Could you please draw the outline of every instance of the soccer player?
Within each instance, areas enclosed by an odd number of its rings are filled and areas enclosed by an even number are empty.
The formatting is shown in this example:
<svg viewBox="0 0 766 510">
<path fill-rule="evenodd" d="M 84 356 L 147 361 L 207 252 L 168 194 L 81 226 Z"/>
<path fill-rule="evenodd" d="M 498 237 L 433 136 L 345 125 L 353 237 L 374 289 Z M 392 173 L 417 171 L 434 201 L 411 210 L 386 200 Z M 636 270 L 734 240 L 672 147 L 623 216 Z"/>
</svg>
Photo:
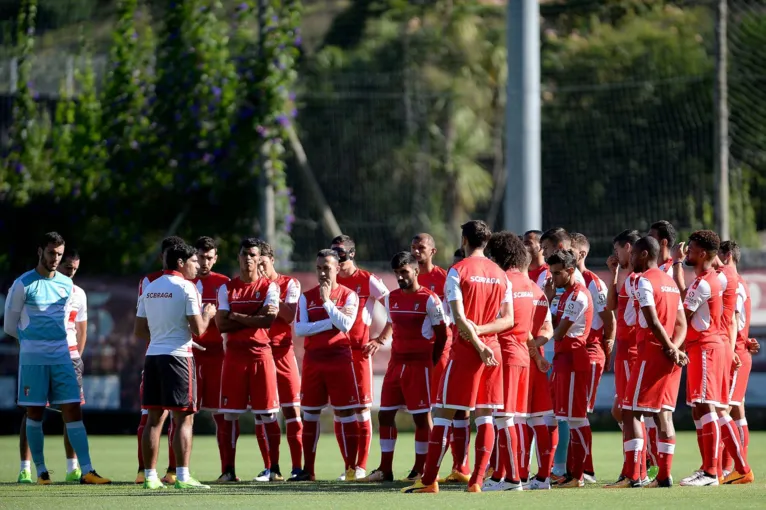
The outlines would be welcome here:
<svg viewBox="0 0 766 510">
<path fill-rule="evenodd" d="M 67 342 L 71 359 L 77 376 L 80 389 L 81 405 L 85 403 L 82 386 L 83 364 L 81 357 L 87 338 L 87 300 L 85 292 L 78 285 L 73 285 L 73 291 L 66 317 Z M 20 431 L 20 444 L 21 466 L 17 483 L 32 483 L 31 472 L 31 455 L 26 436 L 26 415 L 23 415 Z M 76 455 L 67 435 L 67 429 L 64 427 L 64 442 L 67 464 L 66 482 L 79 482 L 82 475 Z M 58 272 L 72 279 L 80 267 L 80 257 L 78 252 L 72 248 L 65 248 L 61 262 L 58 267 Z"/>
<path fill-rule="evenodd" d="M 721 243 L 718 234 L 708 230 L 701 230 L 690 234 L 688 247 L 682 244 L 673 257 L 685 256 L 685 265 L 693 266 L 697 278 L 685 292 L 684 308 L 689 326 L 686 339 L 686 347 L 689 360 L 687 367 L 687 403 L 692 406 L 703 461 L 702 468 L 680 482 L 681 486 L 719 486 L 718 465 L 719 442 L 721 438 L 734 459 L 736 473 L 732 479 L 724 482 L 749 483 L 753 481 L 753 475 L 741 451 L 732 420 L 727 411 L 729 390 L 729 373 L 732 359 L 728 356 L 727 337 L 722 325 L 723 303 L 721 283 L 712 267 Z M 675 280 L 683 279 L 683 274 L 679 270 Z"/>
<path fill-rule="evenodd" d="M 298 280 L 292 277 L 278 273 L 275 269 L 273 248 L 267 243 L 262 241 L 259 246 L 261 254 L 260 265 L 261 274 L 279 287 L 279 311 L 269 331 L 272 353 L 276 367 L 277 387 L 281 410 L 285 419 L 287 440 L 290 451 L 292 467 L 291 477 L 297 476 L 301 472 L 302 460 L 302 423 L 300 413 L 300 375 L 292 343 L 292 324 L 295 319 L 298 303 L 301 293 L 301 286 Z M 266 423 L 256 424 L 259 444 L 263 443 L 266 447 L 262 453 L 269 472 L 262 472 L 255 480 L 268 482 L 271 478 L 272 458 L 276 461 L 276 472 L 279 472 L 279 439 L 281 432 L 277 421 L 273 420 Z M 272 450 L 273 444 L 278 447 Z"/>
<path fill-rule="evenodd" d="M 191 280 L 196 278 L 199 265 L 195 248 L 185 244 L 175 244 L 164 252 L 166 270 L 163 275 L 145 287 L 140 299 L 134 329 L 135 336 L 150 341 L 144 362 L 142 404 L 149 412 L 143 440 L 144 458 L 149 463 L 145 470 L 144 488 L 154 490 L 163 488 L 165 484 L 158 478 L 156 467 L 161 430 L 170 409 L 174 411 L 171 416 L 175 423 L 176 433 L 173 439 L 173 448 L 180 465 L 176 467 L 175 488 L 196 490 L 210 488 L 190 476 L 189 465 L 191 453 L 193 420 L 197 408 L 197 388 L 195 364 L 192 352 L 192 335 L 203 336 L 215 314 L 215 306 L 207 303 L 200 312 L 201 297 Z"/>
<path fill-rule="evenodd" d="M 170 236 L 162 240 L 160 253 L 159 257 L 162 268 L 162 270 L 151 273 L 147 275 L 139 281 L 137 307 L 145 288 L 153 281 L 163 276 L 164 270 L 168 269 L 165 265 L 165 252 L 174 245 L 181 245 L 186 244 L 184 240 L 177 236 Z M 175 422 L 172 418 L 169 422 L 167 432 L 168 440 L 167 444 L 168 448 L 168 466 L 166 472 L 161 481 L 166 484 L 173 485 L 176 480 L 176 461 L 173 446 L 173 441 L 175 429 Z M 142 408 L 142 413 L 139 425 L 137 431 L 138 453 L 138 467 L 137 476 L 135 480 L 135 484 L 143 484 L 145 480 L 145 470 L 142 445 L 144 432 L 148 418 L 148 410 Z M 143 393 L 143 376 L 139 392 L 141 396 Z M 148 338 L 146 346 L 148 348 L 149 343 Z"/>
<path fill-rule="evenodd" d="M 544 232 L 537 230 L 531 230 L 525 232 L 523 241 L 531 257 L 531 262 L 529 268 L 529 278 L 537 284 L 542 290 L 546 281 L 550 278 L 549 269 L 542 251 L 540 240 Z"/>
<path fill-rule="evenodd" d="M 261 241 L 254 238 L 246 238 L 241 241 L 238 255 L 240 275 L 219 288 L 216 321 L 219 330 L 226 335 L 220 391 L 221 408 L 227 421 L 237 421 L 240 414 L 250 411 L 262 421 L 276 426 L 276 434 L 269 431 L 268 437 L 270 450 L 278 449 L 280 435 L 276 417 L 279 408 L 276 369 L 268 332 L 278 314 L 279 300 L 279 289 L 278 284 L 260 275 L 261 253 L 259 247 Z M 279 458 L 271 457 L 268 476 L 271 481 L 283 481 L 278 464 Z"/>
<path fill-rule="evenodd" d="M 195 362 L 197 383 L 197 409 L 211 412 L 216 426 L 216 433 L 221 463 L 221 473 L 217 482 L 233 482 L 238 481 L 235 471 L 235 447 L 239 432 L 239 421 L 227 422 L 221 412 L 220 392 L 224 353 L 222 335 L 213 321 L 202 336 L 193 336 L 193 340 L 206 350 L 195 349 L 193 353 Z M 203 304 L 216 304 L 219 288 L 230 281 L 229 277 L 212 271 L 217 261 L 217 245 L 211 237 L 202 236 L 194 244 L 199 264 L 197 276 L 192 282 L 201 296 Z"/>
<path fill-rule="evenodd" d="M 403 408 L 412 415 L 415 424 L 416 446 L 416 456 L 415 465 L 409 477 L 417 480 L 422 473 L 428 446 L 427 440 L 431 429 L 431 371 L 441 357 L 447 334 L 447 326 L 441 300 L 437 294 L 420 284 L 418 262 L 410 252 L 399 252 L 392 258 L 391 266 L 396 276 L 399 287 L 385 297 L 386 308 L 393 335 L 391 357 L 383 382 L 379 415 L 381 463 L 368 477 L 358 480 L 364 482 L 393 482 L 393 461 L 397 432 L 395 419 L 398 409 Z"/>
<path fill-rule="evenodd" d="M 466 257 L 461 247 L 454 252 L 452 265 L 453 265 L 462 260 Z"/>
<path fill-rule="evenodd" d="M 72 313 L 73 284 L 70 278 L 56 271 L 60 264 L 65 250 L 65 240 L 57 232 L 49 232 L 42 237 L 38 247 L 38 263 L 34 269 L 25 273 L 15 280 L 9 291 L 4 310 L 4 332 L 19 340 L 19 374 L 17 404 L 26 408 L 26 437 L 36 469 L 38 484 L 47 485 L 52 483 L 44 461 L 42 420 L 47 404 L 60 406 L 67 436 L 81 466 L 80 482 L 86 484 L 107 484 L 109 480 L 98 475 L 91 464 L 87 434 L 82 419 L 81 407 L 82 391 L 70 353 L 67 338 L 67 315 Z"/>
<path fill-rule="evenodd" d="M 313 481 L 321 411 L 329 402 L 340 417 L 340 427 L 335 429 L 342 454 L 346 463 L 357 455 L 355 409 L 361 404 L 351 348 L 350 332 L 359 312 L 359 299 L 355 292 L 337 283 L 340 262 L 337 251 L 326 249 L 317 253 L 316 270 L 319 285 L 303 293 L 299 301 L 298 316 L 295 326 L 295 334 L 305 338 L 301 386 L 301 406 L 304 412 L 304 470 L 287 481 Z"/>
<path fill-rule="evenodd" d="M 659 425 L 658 460 L 659 473 L 647 487 L 672 487 L 671 469 L 675 446 L 675 433 L 672 417 L 680 385 L 681 367 L 689 361 L 680 348 L 684 341 L 687 327 L 679 289 L 665 271 L 658 268 L 659 244 L 655 238 L 647 236 L 638 240 L 631 248 L 631 266 L 640 275 L 637 282 L 637 299 L 641 312 L 638 318 L 637 339 L 637 357 L 634 367 L 634 375 L 630 378 L 621 404 L 623 409 L 624 442 L 623 446 L 626 478 L 610 487 L 617 488 L 641 487 L 641 455 L 643 444 L 647 439 L 640 419 L 642 415 L 648 415 Z"/>
<path fill-rule="evenodd" d="M 648 235 L 654 238 L 659 243 L 660 249 L 658 263 L 658 268 L 673 277 L 673 264 L 672 249 L 675 244 L 677 235 L 674 226 L 669 222 L 665 220 L 660 220 L 651 225 Z"/>
<path fill-rule="evenodd" d="M 387 324 L 377 338 L 369 339 L 369 328 L 375 301 L 382 302 L 388 291 L 383 282 L 376 275 L 355 266 L 355 242 L 345 234 L 332 239 L 331 249 L 337 252 L 340 260 L 340 270 L 337 277 L 338 283 L 353 290 L 359 298 L 359 311 L 354 326 L 349 333 L 354 361 L 354 367 L 359 387 L 360 402 L 356 411 L 358 444 L 357 456 L 349 456 L 345 472 L 338 480 L 352 481 L 366 476 L 366 469 L 372 434 L 372 428 L 370 408 L 372 401 L 372 357 L 381 344 L 382 339 L 390 337 L 390 330 Z M 341 428 L 340 414 L 336 413 L 335 429 Z"/>
<path fill-rule="evenodd" d="M 586 236 L 580 233 L 572 233 L 572 247 L 577 257 L 577 267 L 582 274 L 594 306 L 594 314 L 591 330 L 587 342 L 587 348 L 590 360 L 591 376 L 589 386 L 588 413 L 593 413 L 597 392 L 601 377 L 606 366 L 606 360 L 611 358 L 614 341 L 616 324 L 613 311 L 607 309 L 607 288 L 605 282 L 599 278 L 597 274 L 587 269 L 585 265 L 585 261 L 590 251 L 590 245 Z M 586 483 L 597 483 L 594 470 L 592 451 L 589 451 L 586 461 L 585 469 L 583 478 Z"/>
<path fill-rule="evenodd" d="M 437 477 L 440 463 L 446 449 L 448 432 L 456 410 L 470 411 L 475 408 L 477 429 L 474 470 L 468 485 L 468 492 L 480 492 L 494 441 L 493 411 L 503 405 L 501 356 L 496 334 L 513 327 L 512 289 L 504 272 L 483 254 L 491 235 L 488 225 L 481 221 L 471 221 L 462 225 L 462 246 L 467 257 L 453 266 L 448 273 L 446 293 L 454 319 L 462 337 L 453 341 L 449 363 L 440 384 L 426 464 L 423 477 L 413 485 L 402 490 L 407 493 L 435 493 L 439 491 Z"/>
</svg>

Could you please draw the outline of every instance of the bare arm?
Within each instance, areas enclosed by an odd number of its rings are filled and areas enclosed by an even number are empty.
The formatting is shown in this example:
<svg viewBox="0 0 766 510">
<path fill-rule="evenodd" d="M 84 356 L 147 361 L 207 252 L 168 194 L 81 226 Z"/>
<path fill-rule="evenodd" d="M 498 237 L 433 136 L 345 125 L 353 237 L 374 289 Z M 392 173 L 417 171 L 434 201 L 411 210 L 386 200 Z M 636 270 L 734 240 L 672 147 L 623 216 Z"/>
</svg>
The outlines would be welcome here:
<svg viewBox="0 0 766 510">
<path fill-rule="evenodd" d="M 279 307 L 278 318 L 279 318 L 288 324 L 290 324 L 294 322 L 297 310 L 297 303 L 288 303 L 280 302 Z"/>
<path fill-rule="evenodd" d="M 682 313 L 677 313 L 676 320 L 674 327 L 673 337 L 671 341 L 676 348 L 681 349 L 685 343 L 688 325 L 686 315 Z"/>
<path fill-rule="evenodd" d="M 215 316 L 215 322 L 218 329 L 221 333 L 225 333 L 237 331 L 244 329 L 246 326 L 242 323 L 236 321 L 231 318 L 229 310 L 218 310 Z"/>
<path fill-rule="evenodd" d="M 87 340 L 87 321 L 75 322 L 76 334 L 77 348 L 80 355 L 83 353 Z"/>
<path fill-rule="evenodd" d="M 434 342 L 432 360 L 435 366 L 441 357 L 443 353 L 447 338 L 447 325 L 443 323 L 433 327 L 434 333 Z"/>
<path fill-rule="evenodd" d="M 641 311 L 647 324 L 655 337 L 660 343 L 664 349 L 671 349 L 675 348 L 670 338 L 659 320 L 654 306 L 641 306 Z"/>
<path fill-rule="evenodd" d="M 512 328 L 514 324 L 514 319 L 512 303 L 503 303 L 501 307 L 499 316 L 493 322 L 483 325 L 475 325 L 476 334 L 480 336 L 500 333 Z"/>
<path fill-rule="evenodd" d="M 150 341 L 150 332 L 147 318 L 137 316 L 134 323 L 134 335 L 138 338 L 146 341 Z"/>
<path fill-rule="evenodd" d="M 187 321 L 191 331 L 194 335 L 199 336 L 203 335 L 216 314 L 216 309 L 214 305 L 210 304 L 206 304 L 203 309 L 201 314 L 187 315 Z"/>
<path fill-rule="evenodd" d="M 613 349 L 616 332 L 616 320 L 614 312 L 608 309 L 599 314 L 604 324 L 604 332 L 602 340 L 602 347 L 608 360 L 610 358 Z"/>
<path fill-rule="evenodd" d="M 253 328 L 257 329 L 264 328 L 269 328 L 278 315 L 278 306 L 263 306 L 255 315 L 248 315 L 235 312 L 228 312 L 228 319 L 240 324 L 244 328 Z"/>
<path fill-rule="evenodd" d="M 606 282 L 607 288 L 607 305 L 606 309 L 612 311 L 616 311 L 618 306 L 618 293 L 619 295 L 618 286 L 618 265 L 619 263 L 616 256 L 613 255 L 608 258 L 607 263 L 610 270 L 610 279 Z"/>
<path fill-rule="evenodd" d="M 479 338 L 474 328 L 466 318 L 462 300 L 458 300 L 456 301 L 450 301 L 449 303 L 452 314 L 461 337 L 462 337 L 469 341 L 474 348 L 479 352 L 484 346 L 484 345 Z"/>
<path fill-rule="evenodd" d="M 570 319 L 562 318 L 555 329 L 553 336 L 554 341 L 557 342 L 562 341 L 566 336 L 573 323 Z"/>
</svg>

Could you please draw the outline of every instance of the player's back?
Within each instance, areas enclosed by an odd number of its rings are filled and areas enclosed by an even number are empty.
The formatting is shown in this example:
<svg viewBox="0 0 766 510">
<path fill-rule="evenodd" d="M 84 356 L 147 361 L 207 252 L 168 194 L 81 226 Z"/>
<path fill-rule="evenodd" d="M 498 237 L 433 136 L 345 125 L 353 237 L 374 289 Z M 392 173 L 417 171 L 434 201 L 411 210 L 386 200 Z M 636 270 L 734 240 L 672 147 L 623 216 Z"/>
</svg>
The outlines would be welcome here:
<svg viewBox="0 0 766 510">
<path fill-rule="evenodd" d="M 659 321 L 668 336 L 672 338 L 676 320 L 681 301 L 680 292 L 673 279 L 665 272 L 657 268 L 651 268 L 642 274 L 637 285 L 638 293 L 638 301 L 640 306 L 648 306 L 653 304 Z M 641 311 L 638 317 L 639 329 L 637 333 L 637 340 L 639 347 L 645 342 L 658 346 L 662 346 L 649 327 Z"/>
<path fill-rule="evenodd" d="M 529 277 L 541 290 L 544 286 L 546 281 L 550 275 L 549 266 L 547 263 L 542 263 L 538 268 L 534 269 L 528 269 L 528 275 Z"/>
<path fill-rule="evenodd" d="M 466 318 L 476 324 L 481 325 L 492 323 L 497 316 L 508 286 L 506 274 L 500 267 L 488 258 L 472 256 L 460 261 L 451 268 L 448 277 L 448 300 L 453 301 L 450 291 L 454 290 L 452 286 L 457 282 L 461 296 Z"/>
<path fill-rule="evenodd" d="M 722 318 L 721 325 L 724 330 L 723 333 L 726 334 L 729 326 L 734 319 L 734 315 L 737 301 L 737 291 L 739 283 L 738 274 L 735 268 L 726 264 L 717 271 L 718 280 L 721 284 L 722 296 Z"/>
<path fill-rule="evenodd" d="M 528 336 L 533 326 L 533 317 L 535 309 L 534 289 L 541 290 L 527 276 L 515 269 L 506 271 L 506 275 L 511 285 L 513 294 L 513 301 L 514 325 L 510 330 L 503 332 L 498 335 L 504 362 L 510 362 L 515 365 L 527 366 L 529 362 L 529 353 L 527 345 Z"/>
<path fill-rule="evenodd" d="M 149 326 L 151 340 L 146 355 L 164 354 L 181 355 L 191 355 L 191 344 L 192 336 L 187 317 L 192 310 L 199 311 L 201 299 L 193 283 L 184 279 L 182 274 L 174 271 L 166 271 L 163 276 L 151 282 L 143 289 L 143 293 L 140 298 L 139 313 L 143 310 Z"/>
<path fill-rule="evenodd" d="M 220 287 L 230 281 L 229 277 L 219 273 L 212 272 L 204 278 L 196 278 L 192 281 L 201 297 L 202 304 L 216 304 Z M 199 344 L 205 347 L 206 351 L 195 350 L 194 353 L 196 357 L 209 357 L 213 355 L 219 355 L 223 354 L 222 336 L 217 327 L 215 321 L 211 321 L 205 332 L 200 337 L 194 335 L 194 340 Z"/>
</svg>

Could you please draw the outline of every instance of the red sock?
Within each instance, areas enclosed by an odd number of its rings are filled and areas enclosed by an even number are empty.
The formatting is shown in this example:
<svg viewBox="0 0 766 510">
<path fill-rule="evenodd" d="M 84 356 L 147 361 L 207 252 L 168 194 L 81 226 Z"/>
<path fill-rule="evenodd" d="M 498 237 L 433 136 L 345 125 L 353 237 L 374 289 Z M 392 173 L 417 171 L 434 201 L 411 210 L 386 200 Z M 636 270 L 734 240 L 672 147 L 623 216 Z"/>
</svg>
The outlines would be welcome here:
<svg viewBox="0 0 766 510">
<path fill-rule="evenodd" d="M 493 421 L 491 416 L 483 416 L 476 418 L 475 422 L 477 427 L 477 432 L 475 444 L 475 456 L 473 473 L 469 481 L 469 486 L 476 484 L 481 485 L 483 484 L 486 469 L 495 439 L 495 431 Z"/>
<path fill-rule="evenodd" d="M 265 469 L 269 469 L 271 467 L 269 445 L 266 433 L 266 429 L 264 424 L 260 418 L 255 419 L 255 425 L 254 430 L 259 448 L 263 461 Z"/>
<path fill-rule="evenodd" d="M 720 427 L 717 418 L 716 413 L 710 412 L 701 418 L 702 426 L 703 454 L 703 471 L 709 475 L 717 476 L 717 465 L 718 449 L 720 441 Z"/>
<path fill-rule="evenodd" d="M 431 429 L 427 427 L 415 428 L 415 463 L 412 470 L 422 474 L 424 470 L 426 459 L 428 452 L 428 443 L 431 432 Z"/>
<path fill-rule="evenodd" d="M 740 443 L 743 447 L 743 450 L 745 453 L 746 458 L 748 454 L 748 452 L 750 435 L 749 437 L 749 429 L 746 418 L 741 419 L 736 421 L 736 425 L 738 429 L 739 433 Z"/>
<path fill-rule="evenodd" d="M 494 425 L 495 435 L 495 440 L 490 457 L 489 463 L 488 467 L 494 471 L 492 476 L 496 479 L 498 478 L 494 473 L 497 472 L 498 474 L 501 468 L 502 462 L 500 458 L 499 447 L 499 439 L 498 428 L 497 424 Z"/>
<path fill-rule="evenodd" d="M 542 418 L 533 418 L 531 421 L 535 436 L 538 468 L 537 474 L 537 478 L 542 481 L 550 477 L 553 455 L 555 449 L 552 445 L 551 431 Z M 526 465 L 529 466 L 529 461 Z"/>
<path fill-rule="evenodd" d="M 466 475 L 470 473 L 470 465 L 468 452 L 470 444 L 470 420 L 467 419 L 463 420 L 453 420 L 452 425 L 452 447 L 455 469 L 459 472 Z"/>
<path fill-rule="evenodd" d="M 213 419 L 216 425 L 216 437 L 218 446 L 221 465 L 221 473 L 225 473 L 229 465 L 229 456 L 228 454 L 232 440 L 232 432 L 234 422 L 230 422 L 226 421 L 223 414 L 213 414 Z"/>
<path fill-rule="evenodd" d="M 636 481 L 640 480 L 641 475 L 640 472 L 641 452 L 644 446 L 644 441 L 641 437 L 623 442 L 623 449 L 625 458 L 627 477 L 632 480 Z"/>
<path fill-rule="evenodd" d="M 173 419 L 172 412 L 169 415 L 170 420 L 167 433 L 168 439 L 168 470 L 175 470 L 176 466 L 176 460 L 174 451 L 172 446 L 176 427 Z"/>
<path fill-rule="evenodd" d="M 722 440 L 718 445 L 717 460 L 717 469 L 716 473 L 719 479 L 723 477 L 723 456 L 725 448 Z M 719 426 L 721 425 L 719 422 Z"/>
<path fill-rule="evenodd" d="M 529 480 L 529 470 L 532 444 L 534 431 L 527 423 L 525 419 L 522 417 L 523 423 L 516 423 L 516 430 L 518 438 L 518 467 L 521 480 Z"/>
<path fill-rule="evenodd" d="M 567 451 L 567 457 L 566 466 L 567 474 L 571 475 L 575 469 L 574 462 L 575 464 L 575 454 L 574 450 L 570 447 Z M 572 431 L 570 426 L 570 440 L 569 442 L 571 446 L 572 438 Z"/>
<path fill-rule="evenodd" d="M 647 449 L 648 461 L 654 466 L 658 466 L 658 460 L 657 456 L 658 452 L 658 431 L 656 423 L 653 418 L 649 418 L 647 417 L 645 422 L 647 434 L 645 437 Z"/>
<path fill-rule="evenodd" d="M 366 470 L 370 450 L 372 435 L 372 427 L 370 411 L 365 411 L 356 415 L 358 423 L 358 440 L 356 460 L 354 467 L 359 467 Z"/>
<path fill-rule="evenodd" d="M 733 465 L 733 458 L 728 448 L 724 448 L 718 453 L 721 457 L 719 463 L 721 467 L 721 471 L 732 471 Z M 723 428 L 722 433 L 723 435 Z"/>
<path fill-rule="evenodd" d="M 519 445 L 519 439 L 516 427 L 512 420 L 509 420 L 509 425 L 498 430 L 499 434 L 501 435 L 504 448 L 500 451 L 504 474 L 507 481 L 517 482 L 521 479 L 518 463 L 519 455 L 518 451 Z"/>
<path fill-rule="evenodd" d="M 435 418 L 428 445 L 428 452 L 423 475 L 420 481 L 425 485 L 430 485 L 434 483 L 438 475 L 440 465 L 447 448 L 449 428 L 451 423 L 449 419 Z"/>
<path fill-rule="evenodd" d="M 356 468 L 356 459 L 358 448 L 358 423 L 355 415 L 340 418 L 340 427 L 336 427 L 336 436 L 345 464 L 347 470 Z M 337 433 L 340 428 L 340 434 Z"/>
<path fill-rule="evenodd" d="M 297 417 L 286 420 L 286 432 L 287 440 L 290 451 L 292 467 L 293 470 L 301 468 L 302 454 L 303 447 L 302 442 L 303 423 L 300 417 Z"/>
<path fill-rule="evenodd" d="M 314 476 L 316 452 L 320 429 L 319 424 L 320 415 L 305 413 L 303 418 L 305 419 L 302 437 L 304 446 L 303 450 L 304 454 L 304 470 Z"/>
<path fill-rule="evenodd" d="M 647 478 L 647 457 L 648 447 L 646 439 L 648 437 L 647 430 L 645 423 L 641 421 L 642 434 L 643 442 L 641 453 L 641 464 L 640 479 L 643 480 Z"/>
<path fill-rule="evenodd" d="M 506 418 L 496 418 L 494 421 L 494 427 L 495 435 L 494 448 L 491 454 L 490 466 L 493 466 L 494 471 L 491 478 L 495 480 L 500 480 L 506 477 L 510 472 L 511 462 L 508 458 L 509 452 L 512 451 L 509 442 L 509 436 L 505 434 L 506 422 Z"/>
<path fill-rule="evenodd" d="M 570 421 L 570 448 L 574 447 L 576 451 L 572 459 L 573 463 L 570 475 L 573 479 L 581 480 L 583 475 L 585 458 L 592 447 L 592 433 L 589 423 L 585 419 L 585 425 L 575 427 Z"/>
<path fill-rule="evenodd" d="M 140 471 L 145 469 L 142 448 L 142 438 L 145 427 L 148 420 L 148 414 L 142 414 L 141 416 L 139 425 L 137 431 L 137 438 L 138 448 L 137 452 L 138 458 L 138 470 Z"/>
<path fill-rule="evenodd" d="M 660 480 L 665 480 L 669 478 L 671 474 L 672 464 L 675 447 L 675 438 L 670 439 L 662 439 L 658 444 L 658 465 L 659 471 L 657 477 Z"/>
<path fill-rule="evenodd" d="M 393 474 L 393 462 L 395 446 L 397 435 L 397 430 L 395 426 L 381 426 L 379 428 L 381 456 L 380 470 L 386 474 Z"/>
<path fill-rule="evenodd" d="M 269 453 L 270 467 L 276 468 L 279 464 L 280 447 L 281 437 L 281 430 L 275 414 L 272 417 L 264 419 L 264 426 L 269 447 Z"/>
<path fill-rule="evenodd" d="M 718 419 L 721 430 L 721 436 L 726 449 L 729 453 L 733 460 L 734 466 L 738 473 L 743 474 L 747 474 L 750 470 L 747 459 L 739 440 L 735 424 L 728 414 Z"/>
</svg>

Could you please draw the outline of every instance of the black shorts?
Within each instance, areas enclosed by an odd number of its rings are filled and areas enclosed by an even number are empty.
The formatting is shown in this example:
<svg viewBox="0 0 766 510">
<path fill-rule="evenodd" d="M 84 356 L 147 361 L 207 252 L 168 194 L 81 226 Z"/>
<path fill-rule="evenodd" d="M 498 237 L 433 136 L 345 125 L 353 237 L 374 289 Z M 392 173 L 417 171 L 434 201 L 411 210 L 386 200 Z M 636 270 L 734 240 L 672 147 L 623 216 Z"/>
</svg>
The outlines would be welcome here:
<svg viewBox="0 0 766 510">
<path fill-rule="evenodd" d="M 196 371 L 193 357 L 184 357 L 169 355 L 146 355 L 143 373 L 143 384 L 142 407 L 146 409 L 162 409 L 193 412 L 197 412 L 196 401 L 197 388 L 196 379 Z"/>
</svg>

